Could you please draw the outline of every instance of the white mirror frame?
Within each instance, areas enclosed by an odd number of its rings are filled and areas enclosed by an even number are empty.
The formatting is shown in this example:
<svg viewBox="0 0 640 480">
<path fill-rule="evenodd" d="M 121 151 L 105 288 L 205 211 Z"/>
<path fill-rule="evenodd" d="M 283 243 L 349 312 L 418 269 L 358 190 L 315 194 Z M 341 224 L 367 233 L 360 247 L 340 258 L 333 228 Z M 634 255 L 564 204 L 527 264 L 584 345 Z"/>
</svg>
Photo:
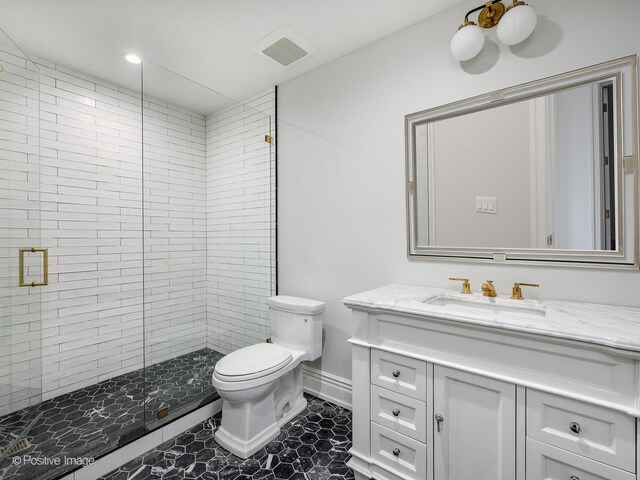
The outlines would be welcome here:
<svg viewBox="0 0 640 480">
<path fill-rule="evenodd" d="M 538 264 L 570 266 L 639 269 L 640 213 L 638 175 L 639 168 L 638 153 L 638 108 L 637 55 L 616 60 L 493 92 L 405 116 L 407 228 L 408 259 L 418 259 L 523 264 Z M 418 238 L 417 205 L 415 188 L 416 168 L 415 129 L 419 125 L 529 99 L 598 81 L 613 80 L 616 97 L 616 159 L 617 185 L 618 251 L 553 250 L 505 248 L 485 248 L 430 246 L 419 245 Z"/>
</svg>

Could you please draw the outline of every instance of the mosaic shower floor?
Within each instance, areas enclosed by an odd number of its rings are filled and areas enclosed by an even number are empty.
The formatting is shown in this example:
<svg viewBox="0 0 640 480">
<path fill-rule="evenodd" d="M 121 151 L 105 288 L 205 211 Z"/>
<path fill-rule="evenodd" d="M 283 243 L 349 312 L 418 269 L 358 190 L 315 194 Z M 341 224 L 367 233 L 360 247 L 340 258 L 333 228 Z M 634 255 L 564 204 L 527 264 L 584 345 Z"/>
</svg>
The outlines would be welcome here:
<svg viewBox="0 0 640 480">
<path fill-rule="evenodd" d="M 202 349 L 197 351 L 150 366 L 146 370 L 140 369 L 43 402 L 40 407 L 41 417 L 25 437 L 31 446 L 15 456 L 53 459 L 88 457 L 97 458 L 138 437 L 147 431 L 146 423 L 155 419 L 157 409 L 164 404 L 169 405 L 169 413 L 190 404 L 205 404 L 219 397 L 211 384 L 211 376 L 216 363 L 223 355 L 211 349 Z M 54 478 L 76 468 L 63 462 L 59 465 L 14 465 L 12 456 L 0 461 L 0 480 L 46 480 Z M 31 411 L 25 409 L 0 418 L 1 433 L 19 431 L 18 425 L 31 415 Z"/>
<path fill-rule="evenodd" d="M 301 480 L 350 480 L 354 478 L 352 471 L 346 466 L 349 456 L 348 451 L 351 447 L 351 412 L 314 397 L 306 395 L 308 402 L 307 409 L 282 428 L 281 435 L 247 460 L 243 460 L 228 452 L 215 442 L 214 433 L 220 424 L 220 414 L 213 417 L 126 464 L 105 476 L 100 480 L 147 480 L 154 479 L 171 480 L 186 479 L 209 480 L 274 480 L 278 479 Z"/>
</svg>

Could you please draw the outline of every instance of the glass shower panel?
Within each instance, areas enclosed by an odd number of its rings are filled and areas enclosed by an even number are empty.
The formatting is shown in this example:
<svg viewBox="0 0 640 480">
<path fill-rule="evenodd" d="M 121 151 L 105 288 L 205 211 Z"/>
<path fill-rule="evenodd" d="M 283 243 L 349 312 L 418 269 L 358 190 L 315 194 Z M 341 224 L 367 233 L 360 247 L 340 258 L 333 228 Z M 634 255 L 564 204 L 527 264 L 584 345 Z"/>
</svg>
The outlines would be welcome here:
<svg viewBox="0 0 640 480">
<path fill-rule="evenodd" d="M 22 437 L 39 416 L 42 396 L 41 383 L 41 336 L 40 285 L 46 282 L 46 268 L 47 252 L 41 249 L 40 239 L 39 166 L 39 109 L 40 82 L 38 69 L 28 57 L 0 30 L 0 459 L 14 451 L 25 447 Z"/>
<path fill-rule="evenodd" d="M 271 116 L 250 105 L 241 104 L 199 84 L 147 61 L 143 61 L 143 165 L 144 215 L 144 322 L 146 409 L 146 422 L 162 422 L 166 416 L 173 417 L 218 397 L 211 383 L 211 376 L 217 359 L 238 347 L 263 341 L 269 336 L 266 298 L 273 293 L 272 270 L 272 223 L 273 183 L 271 136 Z"/>
</svg>

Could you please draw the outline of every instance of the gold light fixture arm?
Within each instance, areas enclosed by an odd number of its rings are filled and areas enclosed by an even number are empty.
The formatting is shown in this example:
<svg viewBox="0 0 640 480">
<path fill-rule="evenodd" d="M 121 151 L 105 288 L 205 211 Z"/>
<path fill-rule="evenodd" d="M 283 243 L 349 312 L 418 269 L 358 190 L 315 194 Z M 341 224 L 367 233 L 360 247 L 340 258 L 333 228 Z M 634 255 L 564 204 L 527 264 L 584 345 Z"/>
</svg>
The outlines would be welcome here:
<svg viewBox="0 0 640 480">
<path fill-rule="evenodd" d="M 31 287 L 44 286 L 48 285 L 48 269 L 49 265 L 48 256 L 48 248 L 43 248 L 32 247 L 30 248 L 23 248 L 19 249 L 19 287 Z M 26 252 L 33 253 L 41 252 L 43 255 L 43 274 L 42 282 L 25 282 L 25 267 L 24 256 Z"/>
<path fill-rule="evenodd" d="M 513 0 L 512 4 L 507 7 L 501 2 L 504 0 L 489 0 L 485 4 L 471 10 L 466 14 L 464 22 L 460 27 L 461 28 L 468 25 L 475 25 L 475 22 L 469 20 L 469 16 L 474 13 L 480 11 L 477 24 L 481 27 L 487 29 L 496 26 L 507 11 L 517 6 L 526 5 L 525 1 Z"/>
</svg>

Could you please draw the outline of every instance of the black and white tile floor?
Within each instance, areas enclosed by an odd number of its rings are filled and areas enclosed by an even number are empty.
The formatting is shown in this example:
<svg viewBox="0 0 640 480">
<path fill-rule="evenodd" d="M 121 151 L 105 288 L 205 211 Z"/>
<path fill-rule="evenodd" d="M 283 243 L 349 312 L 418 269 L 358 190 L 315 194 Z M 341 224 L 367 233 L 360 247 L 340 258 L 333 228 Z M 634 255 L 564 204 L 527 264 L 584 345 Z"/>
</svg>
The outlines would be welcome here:
<svg viewBox="0 0 640 480">
<path fill-rule="evenodd" d="M 197 406 L 219 398 L 211 383 L 211 375 L 216 363 L 223 355 L 211 349 L 202 349 L 158 364 L 107 380 L 43 402 L 40 407 L 41 416 L 25 437 L 31 446 L 16 455 L 46 458 L 71 458 L 86 457 L 97 458 L 146 433 L 147 423 L 155 418 L 156 410 L 163 404 L 169 405 L 170 412 L 195 402 Z M 66 465 L 54 466 L 14 465 L 11 456 L 0 461 L 0 480 L 47 480 L 60 476 L 75 467 Z M 25 409 L 0 418 L 0 430 L 10 435 L 18 431 L 32 411 Z"/>
<path fill-rule="evenodd" d="M 349 457 L 348 451 L 351 446 L 351 412 L 314 397 L 307 396 L 308 406 L 303 412 L 284 427 L 278 437 L 247 460 L 243 460 L 228 452 L 215 442 L 214 433 L 220 424 L 220 415 L 211 418 L 128 463 L 105 476 L 101 480 L 148 480 L 152 479 L 171 480 L 186 479 L 209 480 L 351 480 L 355 477 L 346 464 Z"/>
</svg>

